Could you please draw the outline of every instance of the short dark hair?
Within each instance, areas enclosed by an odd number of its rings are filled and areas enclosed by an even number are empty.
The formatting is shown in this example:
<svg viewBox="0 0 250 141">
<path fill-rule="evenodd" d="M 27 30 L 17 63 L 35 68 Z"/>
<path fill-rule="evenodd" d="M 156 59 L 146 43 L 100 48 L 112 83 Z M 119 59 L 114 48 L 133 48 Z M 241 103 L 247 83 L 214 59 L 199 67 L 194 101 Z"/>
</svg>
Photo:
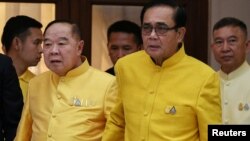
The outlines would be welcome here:
<svg viewBox="0 0 250 141">
<path fill-rule="evenodd" d="M 111 33 L 116 32 L 122 32 L 132 34 L 134 35 L 134 38 L 137 45 L 141 45 L 142 43 L 141 30 L 140 26 L 135 23 L 131 21 L 125 20 L 119 20 L 121 21 L 117 21 L 110 25 L 107 31 L 107 37 L 109 41 L 111 34 Z"/>
<path fill-rule="evenodd" d="M 173 15 L 173 19 L 176 25 L 175 26 L 176 28 L 180 27 L 184 27 L 186 26 L 186 22 L 187 18 L 186 13 L 183 7 L 179 5 L 178 4 L 176 0 L 151 0 L 151 1 L 144 5 L 143 9 L 142 9 L 140 17 L 141 23 L 142 25 L 143 21 L 145 12 L 149 9 L 153 7 L 160 6 L 169 6 L 176 10 L 175 14 Z"/>
<path fill-rule="evenodd" d="M 71 21 L 64 19 L 57 19 L 59 20 L 54 20 L 49 23 L 48 24 L 45 29 L 44 31 L 44 35 L 45 34 L 48 28 L 52 25 L 58 23 L 66 23 L 72 26 L 72 35 L 76 35 L 77 38 L 81 39 L 81 32 L 79 26 L 75 23 Z"/>
<path fill-rule="evenodd" d="M 23 15 L 19 15 L 17 16 L 11 17 L 6 23 L 4 28 L 1 40 L 2 44 L 5 48 L 5 49 L 7 53 L 10 49 L 12 41 L 15 37 L 19 37 L 22 41 L 25 41 L 26 37 L 31 34 L 30 33 L 29 28 L 37 28 L 41 29 L 42 28 L 42 24 L 38 21 L 30 17 Z"/>
<path fill-rule="evenodd" d="M 247 38 L 247 28 L 246 24 L 242 21 L 236 18 L 232 17 L 225 17 L 221 19 L 214 25 L 213 30 L 214 31 L 227 26 L 239 27 L 244 33 L 246 36 Z"/>
</svg>

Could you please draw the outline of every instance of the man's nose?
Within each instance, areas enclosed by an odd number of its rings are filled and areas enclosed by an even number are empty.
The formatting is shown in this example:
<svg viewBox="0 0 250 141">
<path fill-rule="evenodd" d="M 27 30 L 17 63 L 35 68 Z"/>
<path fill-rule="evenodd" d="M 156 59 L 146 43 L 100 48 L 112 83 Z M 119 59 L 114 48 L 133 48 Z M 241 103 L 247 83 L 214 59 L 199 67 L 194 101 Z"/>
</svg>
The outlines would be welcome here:
<svg viewBox="0 0 250 141">
<path fill-rule="evenodd" d="M 59 52 L 59 48 L 55 43 L 51 48 L 50 52 L 53 54 L 58 53 Z"/>
<path fill-rule="evenodd" d="M 119 49 L 118 54 L 118 58 L 120 58 L 124 56 L 125 56 L 125 54 L 123 50 L 121 49 Z"/>
<path fill-rule="evenodd" d="M 224 51 L 229 49 L 228 42 L 225 40 L 222 45 L 222 50 L 224 50 Z"/>
</svg>

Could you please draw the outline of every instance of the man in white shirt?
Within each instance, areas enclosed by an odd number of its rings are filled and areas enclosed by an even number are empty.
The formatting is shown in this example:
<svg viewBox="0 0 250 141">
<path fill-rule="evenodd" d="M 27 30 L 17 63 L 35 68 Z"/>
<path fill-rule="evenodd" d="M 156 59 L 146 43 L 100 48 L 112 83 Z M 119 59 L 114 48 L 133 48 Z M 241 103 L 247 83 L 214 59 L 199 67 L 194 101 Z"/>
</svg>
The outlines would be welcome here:
<svg viewBox="0 0 250 141">
<path fill-rule="evenodd" d="M 213 30 L 213 43 L 211 47 L 214 54 L 216 61 L 222 66 L 218 72 L 220 76 L 221 80 L 221 88 L 222 110 L 222 118 L 224 124 L 250 124 L 250 88 L 248 83 L 250 76 L 250 67 L 246 60 L 246 55 L 250 47 L 250 42 L 247 36 L 247 28 L 246 24 L 238 19 L 231 17 L 225 17 L 220 20 L 214 25 Z"/>
</svg>

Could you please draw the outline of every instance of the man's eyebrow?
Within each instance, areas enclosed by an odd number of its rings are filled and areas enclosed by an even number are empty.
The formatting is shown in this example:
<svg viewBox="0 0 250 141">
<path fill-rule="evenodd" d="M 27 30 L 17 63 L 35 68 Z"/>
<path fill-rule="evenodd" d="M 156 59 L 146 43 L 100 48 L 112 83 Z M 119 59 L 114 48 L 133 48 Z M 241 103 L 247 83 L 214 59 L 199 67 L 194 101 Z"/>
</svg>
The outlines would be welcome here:
<svg viewBox="0 0 250 141">
<path fill-rule="evenodd" d="M 59 40 L 67 41 L 70 40 L 66 37 L 59 37 Z M 48 38 L 44 38 L 44 41 L 50 41 L 50 39 Z"/>
<path fill-rule="evenodd" d="M 67 41 L 70 40 L 66 37 L 59 37 L 59 40 L 63 40 Z"/>
<path fill-rule="evenodd" d="M 220 40 L 224 39 L 220 37 L 216 37 L 216 38 L 213 39 L 215 40 Z"/>
<path fill-rule="evenodd" d="M 43 39 L 42 39 L 38 38 L 40 39 L 35 39 L 34 42 L 37 42 L 42 43 L 43 41 Z"/>
<path fill-rule="evenodd" d="M 233 35 L 232 35 L 227 38 L 237 38 L 237 36 Z"/>
<path fill-rule="evenodd" d="M 225 38 L 219 37 L 217 37 L 213 40 L 223 40 Z M 233 35 L 230 36 L 225 39 L 233 38 L 237 38 L 237 36 Z"/>
<path fill-rule="evenodd" d="M 162 22 L 156 22 L 156 24 L 161 25 L 168 25 L 166 23 Z"/>
<path fill-rule="evenodd" d="M 36 38 L 35 41 L 43 41 L 43 39 L 41 38 Z"/>
<path fill-rule="evenodd" d="M 45 42 L 46 41 L 50 41 L 50 39 L 46 38 L 45 37 L 43 41 Z"/>
</svg>

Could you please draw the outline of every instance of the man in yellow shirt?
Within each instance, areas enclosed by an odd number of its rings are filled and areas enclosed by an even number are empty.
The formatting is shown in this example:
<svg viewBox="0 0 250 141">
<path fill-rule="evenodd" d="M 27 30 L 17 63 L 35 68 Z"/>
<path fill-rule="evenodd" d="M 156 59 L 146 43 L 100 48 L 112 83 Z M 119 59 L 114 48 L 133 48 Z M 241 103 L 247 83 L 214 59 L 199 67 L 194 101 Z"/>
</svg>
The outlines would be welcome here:
<svg viewBox="0 0 250 141">
<path fill-rule="evenodd" d="M 88 63 L 87 58 L 81 55 L 84 46 L 84 42 L 81 38 L 80 31 L 77 25 L 68 21 L 56 20 L 48 24 L 44 33 L 44 41 L 43 52 L 46 66 L 51 70 L 41 74 L 32 79 L 30 82 L 27 98 L 23 111 L 20 123 L 19 124 L 15 141 L 96 141 L 100 141 L 103 133 L 106 121 L 109 116 L 110 111 L 116 101 L 117 89 L 116 81 L 115 77 L 109 74 L 93 68 Z"/>
<path fill-rule="evenodd" d="M 115 66 L 116 77 L 118 81 L 119 101 L 111 112 L 110 117 L 107 123 L 102 141 L 208 141 L 208 124 L 216 124 L 221 123 L 221 113 L 220 96 L 219 79 L 217 73 L 210 67 L 204 63 L 186 54 L 185 52 L 183 40 L 186 30 L 185 26 L 186 20 L 185 10 L 177 4 L 175 0 L 153 0 L 144 6 L 141 13 L 142 35 L 144 50 L 132 54 L 119 59 Z"/>
<path fill-rule="evenodd" d="M 23 15 L 19 15 L 10 18 L 5 25 L 2 36 L 3 51 L 13 60 L 13 64 L 16 70 L 18 76 L 21 89 L 22 89 L 23 97 L 24 102 L 25 102 L 27 93 L 28 84 L 31 78 L 32 78 L 36 75 L 32 73 L 32 72 L 28 70 L 28 67 L 37 65 L 41 58 L 42 49 L 41 44 L 43 39 L 42 34 L 41 27 L 42 29 L 42 24 L 36 20 L 30 17 Z"/>
</svg>

